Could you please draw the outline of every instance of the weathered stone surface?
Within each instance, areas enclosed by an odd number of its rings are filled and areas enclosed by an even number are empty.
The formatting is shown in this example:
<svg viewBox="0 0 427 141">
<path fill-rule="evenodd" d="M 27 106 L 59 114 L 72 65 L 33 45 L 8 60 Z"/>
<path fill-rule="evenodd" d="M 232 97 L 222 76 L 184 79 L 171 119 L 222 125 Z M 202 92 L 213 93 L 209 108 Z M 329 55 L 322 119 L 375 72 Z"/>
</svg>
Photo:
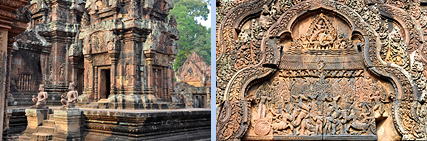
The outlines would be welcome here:
<svg viewBox="0 0 427 141">
<path fill-rule="evenodd" d="M 29 140 L 33 139 L 46 140 L 193 140 L 206 139 L 210 138 L 210 109 L 186 109 L 164 110 L 124 110 L 102 109 L 88 109 L 68 108 L 66 109 L 54 109 L 48 114 L 46 119 L 40 124 L 35 127 L 27 128 L 24 135 L 19 138 L 19 140 Z M 28 115 L 34 115 L 32 111 L 27 111 Z"/>
<path fill-rule="evenodd" d="M 35 133 L 38 131 L 38 127 L 42 124 L 44 120 L 48 119 L 49 109 L 26 109 L 25 111 L 25 115 L 27 118 L 28 125 L 22 136 L 19 138 L 24 140 L 26 139 L 30 139 L 33 137 L 33 133 Z"/>
<path fill-rule="evenodd" d="M 14 140 L 18 138 L 21 133 L 26 130 L 28 122 L 27 123 L 27 118 L 25 115 L 25 109 L 13 108 L 9 107 L 7 111 L 7 116 L 8 119 L 6 123 L 8 123 L 3 133 L 5 136 L 6 134 L 8 135 L 4 138 L 7 140 Z"/>
<path fill-rule="evenodd" d="M 16 58 L 13 63 L 15 71 L 11 76 L 13 85 L 11 85 L 13 95 L 17 106 L 32 104 L 26 102 L 35 91 L 35 85 L 46 84 L 46 90 L 52 97 L 48 100 L 50 105 L 59 105 L 61 95 L 66 94 L 69 82 L 75 82 L 81 106 L 89 103 L 107 100 L 115 105 L 127 104 L 124 106 L 109 106 L 116 108 L 125 108 L 138 109 L 138 106 L 131 106 L 137 104 L 141 104 L 142 98 L 153 95 L 159 100 L 170 102 L 174 86 L 172 64 L 177 52 L 175 40 L 179 38 L 174 16 L 168 22 L 168 12 L 172 8 L 171 1 L 166 1 L 161 4 L 141 4 L 145 1 L 118 1 L 102 2 L 94 0 L 82 1 L 70 1 L 66 0 L 52 1 L 33 0 L 27 7 L 31 22 L 28 26 L 28 30 L 19 36 L 14 44 L 16 51 Z"/>
<path fill-rule="evenodd" d="M 42 83 L 39 88 L 39 92 L 40 91 L 37 96 L 37 98 L 34 94 L 33 97 L 32 101 L 36 104 L 35 105 L 31 107 L 37 108 L 39 107 L 40 108 L 47 108 L 46 105 L 46 101 L 48 97 L 48 93 L 46 92 L 45 91 L 45 87 Z"/>
<path fill-rule="evenodd" d="M 178 70 L 176 77 L 177 81 L 176 88 L 177 95 L 173 95 L 172 98 L 185 104 L 186 108 L 206 108 L 210 107 L 210 93 L 211 81 L 210 83 L 211 71 L 210 66 L 207 66 L 206 62 L 194 51 L 187 59 L 182 66 Z"/>
<path fill-rule="evenodd" d="M 33 0 L 22 9 L 20 19 L 26 19 L 32 21 L 27 25 L 27 30 L 18 36 L 13 46 L 15 50 L 15 57 L 11 64 L 11 93 L 15 101 L 10 103 L 16 106 L 22 106 L 31 105 L 31 96 L 37 93 L 36 85 L 45 84 L 49 97 L 47 105 L 60 105 L 61 95 L 66 95 L 69 82 L 74 82 L 77 86 L 76 90 L 79 94 L 80 107 L 89 103 L 101 101 L 102 104 L 107 100 L 114 105 L 125 105 L 123 106 L 109 106 L 109 108 L 125 108 L 138 109 L 140 104 L 148 97 L 154 97 L 160 101 L 171 102 L 171 95 L 174 89 L 174 72 L 171 67 L 177 52 L 175 40 L 179 38 L 174 17 L 168 18 L 169 11 L 172 7 L 171 1 L 157 2 L 144 5 L 145 1 L 116 1 L 102 2 L 95 0 L 82 1 L 56 0 L 43 1 L 39 0 Z"/>
<path fill-rule="evenodd" d="M 25 29 L 25 25 L 28 21 L 22 18 L 21 11 L 25 11 L 24 8 L 20 8 L 28 2 L 28 0 L 9 0 L 7 1 L 1 1 L 0 4 L 0 64 L 0 108 L 0 114 L 1 112 L 0 119 L 0 133 L 3 133 L 5 127 L 7 127 L 7 122 L 5 122 L 7 119 L 6 111 L 7 109 L 7 98 L 10 91 L 9 87 L 10 83 L 10 74 L 12 53 L 14 49 L 12 48 L 12 44 L 14 40 L 13 37 L 21 33 Z M 2 139 L 4 135 L 0 134 L 0 139 Z"/>
<path fill-rule="evenodd" d="M 185 82 L 196 87 L 210 87 L 210 70 L 211 72 L 210 66 L 207 66 L 206 62 L 195 52 L 193 52 L 187 59 L 182 66 L 178 70 L 176 77 L 177 78 L 177 82 Z"/>
<path fill-rule="evenodd" d="M 1 66 L 8 66 L 8 69 L 0 69 L 4 73 L 0 74 L 0 82 L 7 85 L 0 85 L 1 93 L 5 88 L 11 97 L 8 103 L 16 108 L 26 108 L 36 102 L 38 107 L 26 111 L 26 120 L 15 120 L 14 112 L 8 112 L 11 122 L 24 123 L 27 128 L 18 140 L 150 140 L 154 139 L 167 140 L 191 140 L 206 139 L 210 137 L 210 109 L 171 110 L 185 107 L 183 103 L 172 103 L 171 95 L 175 94 L 174 73 L 172 65 L 177 53 L 176 41 L 178 37 L 177 23 L 173 16 L 169 16 L 169 11 L 172 7 L 172 1 L 110 0 L 33 0 L 18 11 L 16 19 L 30 21 L 22 35 L 18 33 L 8 34 L 16 36 L 15 40 L 7 40 L 11 43 L 0 42 L 8 46 L 7 50 L 13 50 L 13 57 L 11 52 L 5 52 L 0 58 Z M 41 83 L 46 87 L 46 91 L 36 89 Z M 26 26 L 21 24 L 12 26 L 20 26 L 22 32 Z M 49 105 L 52 109 L 41 109 L 45 105 Z M 66 107 L 58 108 L 62 101 Z M 98 108 L 127 110 L 102 110 Z M 102 113 L 96 117 L 92 114 L 97 112 Z M 143 110 L 129 111 L 127 109 L 145 109 Z M 0 35 L 8 36 L 7 31 L 4 35 L 0 29 Z M 31 97 L 39 92 L 38 97 Z M 15 139 L 12 134 L 9 139 Z M 160 109 L 152 112 L 151 109 Z M 74 108 L 75 105 L 81 109 Z"/>
<path fill-rule="evenodd" d="M 82 112 L 80 109 L 76 108 L 68 108 L 64 109 L 54 110 L 54 117 L 53 119 L 55 124 L 54 128 L 54 132 L 50 133 L 53 134 L 53 140 L 65 140 L 63 141 L 72 140 L 81 140 L 81 127 L 83 124 L 81 118 L 82 120 Z"/>
<path fill-rule="evenodd" d="M 31 96 L 37 93 L 37 86 L 41 84 L 45 84 L 47 93 L 51 96 L 47 101 L 47 105 L 60 105 L 60 96 L 67 92 L 68 83 L 71 82 L 69 75 L 71 71 L 70 62 L 68 59 L 67 52 L 74 39 L 79 28 L 79 17 L 82 13 L 82 11 L 71 9 L 72 2 L 68 0 L 50 0 L 46 1 L 38 0 L 32 0 L 29 4 L 25 6 L 25 11 L 21 12 L 28 17 L 25 18 L 31 21 L 28 25 L 26 31 L 16 37 L 16 41 L 13 45 L 15 51 L 12 63 L 12 72 L 10 76 L 11 80 L 11 93 L 16 101 L 15 106 L 24 106 L 31 105 Z M 79 7 L 82 6 L 80 2 Z"/>
<path fill-rule="evenodd" d="M 127 110 L 119 111 L 106 109 L 104 110 L 92 110 L 87 109 L 82 111 L 85 118 L 86 123 L 84 127 L 88 133 L 84 135 L 84 140 L 197 140 L 210 138 L 210 109 L 188 109 L 166 110 Z"/>
<path fill-rule="evenodd" d="M 174 100 L 174 103 L 184 103 L 186 108 L 209 108 L 210 106 L 209 101 L 210 103 L 210 87 L 196 87 L 185 82 L 178 82 L 176 85 L 176 90 L 174 90 L 178 93 L 171 98 Z"/>
<path fill-rule="evenodd" d="M 172 64 L 177 52 L 175 40 L 178 38 L 178 33 L 176 28 L 176 24 L 167 21 L 167 17 L 168 13 L 171 8 L 171 1 L 164 1 L 165 6 L 146 4 L 142 1 L 130 0 L 132 1 L 115 1 L 111 3 L 101 3 L 94 0 L 88 0 L 85 7 L 87 11 L 83 15 L 81 29 L 77 36 L 77 39 L 71 47 L 69 54 L 69 58 L 82 58 L 84 65 L 84 89 L 83 94 L 78 98 L 83 102 L 94 102 L 106 99 L 111 103 L 120 105 L 125 104 L 125 106 L 119 106 L 116 108 L 133 109 L 138 109 L 138 106 L 132 106 L 141 103 L 145 99 L 141 99 L 147 95 L 153 95 L 157 98 L 163 101 L 170 101 L 170 95 L 173 89 L 173 75 Z M 73 68 L 73 80 L 77 79 L 77 68 Z"/>
<path fill-rule="evenodd" d="M 424 41 L 426 24 L 425 14 L 422 9 L 424 3 L 419 1 L 384 1 L 341 0 L 337 1 L 323 0 L 292 1 L 288 0 L 280 1 L 270 0 L 256 1 L 220 1 L 217 8 L 217 107 L 217 139 L 222 140 L 375 140 L 426 140 L 426 133 L 426 75 L 425 70 L 426 66 Z"/>
<path fill-rule="evenodd" d="M 70 108 L 74 108 L 76 105 L 78 96 L 78 92 L 75 89 L 75 85 L 72 81 L 69 85 L 69 91 L 66 96 L 67 97 L 62 96 L 61 102 L 63 105 L 63 107 Z"/>
</svg>

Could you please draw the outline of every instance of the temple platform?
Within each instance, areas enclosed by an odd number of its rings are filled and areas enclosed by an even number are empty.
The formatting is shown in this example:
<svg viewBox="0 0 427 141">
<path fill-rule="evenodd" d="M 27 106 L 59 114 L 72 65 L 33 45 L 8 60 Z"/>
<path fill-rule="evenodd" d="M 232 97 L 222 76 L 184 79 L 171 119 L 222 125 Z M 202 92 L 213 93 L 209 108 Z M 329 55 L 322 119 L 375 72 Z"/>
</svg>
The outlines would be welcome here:
<svg viewBox="0 0 427 141">
<path fill-rule="evenodd" d="M 210 109 L 204 108 L 175 109 L 159 110 L 134 110 L 112 109 L 71 108 L 67 110 L 57 106 L 45 110 L 45 114 L 39 109 L 25 109 L 16 107 L 14 111 L 22 115 L 24 110 L 28 120 L 20 122 L 23 124 L 29 121 L 33 122 L 39 120 L 36 124 L 29 124 L 21 136 L 14 140 L 210 140 Z"/>
</svg>

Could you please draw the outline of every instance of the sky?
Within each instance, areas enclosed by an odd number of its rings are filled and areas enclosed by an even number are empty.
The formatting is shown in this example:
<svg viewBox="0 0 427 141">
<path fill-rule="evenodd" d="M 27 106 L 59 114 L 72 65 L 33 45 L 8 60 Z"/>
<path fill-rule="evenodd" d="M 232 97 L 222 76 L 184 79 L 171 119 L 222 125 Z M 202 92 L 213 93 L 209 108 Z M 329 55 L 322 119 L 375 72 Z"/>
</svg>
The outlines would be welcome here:
<svg viewBox="0 0 427 141">
<path fill-rule="evenodd" d="M 208 27 L 207 28 L 211 27 L 211 13 L 208 14 L 208 19 L 205 21 L 204 21 L 201 19 L 195 19 L 204 26 Z M 210 11 L 208 12 L 211 12 L 211 6 L 209 5 L 208 4 L 208 8 Z"/>
</svg>

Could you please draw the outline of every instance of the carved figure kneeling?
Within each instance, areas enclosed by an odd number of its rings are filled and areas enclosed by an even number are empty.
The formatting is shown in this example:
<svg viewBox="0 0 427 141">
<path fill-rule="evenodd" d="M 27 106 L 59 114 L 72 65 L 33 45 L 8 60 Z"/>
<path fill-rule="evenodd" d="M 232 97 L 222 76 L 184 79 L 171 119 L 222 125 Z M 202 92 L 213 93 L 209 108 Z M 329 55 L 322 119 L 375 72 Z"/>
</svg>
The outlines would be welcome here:
<svg viewBox="0 0 427 141">
<path fill-rule="evenodd" d="M 35 108 L 49 108 L 46 105 L 46 101 L 48 97 L 48 93 L 46 91 L 45 93 L 45 88 L 44 84 L 41 84 L 39 87 L 39 91 L 40 91 L 37 96 L 37 98 L 34 94 L 32 97 L 32 101 L 37 104 L 31 107 Z"/>
<path fill-rule="evenodd" d="M 72 81 L 69 85 L 69 92 L 68 92 L 66 97 L 65 98 L 62 94 L 61 99 L 62 97 L 61 102 L 63 104 L 63 108 L 74 108 L 77 102 L 78 94 L 78 93 L 75 89 L 75 85 Z"/>
</svg>

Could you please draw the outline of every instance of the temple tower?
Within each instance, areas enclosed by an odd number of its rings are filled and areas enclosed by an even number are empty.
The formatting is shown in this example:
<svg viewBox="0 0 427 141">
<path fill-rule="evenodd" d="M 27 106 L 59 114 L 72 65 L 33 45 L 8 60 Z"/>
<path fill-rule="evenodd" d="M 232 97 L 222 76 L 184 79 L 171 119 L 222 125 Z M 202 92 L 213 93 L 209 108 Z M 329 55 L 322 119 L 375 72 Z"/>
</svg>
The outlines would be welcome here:
<svg viewBox="0 0 427 141">
<path fill-rule="evenodd" d="M 83 15 L 80 32 L 77 39 L 70 49 L 69 56 L 71 60 L 79 60 L 75 57 L 83 56 L 84 60 L 84 70 L 83 74 L 78 74 L 75 67 L 72 70 L 72 80 L 77 80 L 78 75 L 84 75 L 84 83 L 83 94 L 79 98 L 81 102 L 104 102 L 113 103 L 114 108 L 129 108 L 131 109 L 141 107 L 140 103 L 145 103 L 154 98 L 165 101 L 169 101 L 173 86 L 173 77 L 172 62 L 177 54 L 176 41 L 179 38 L 174 17 L 168 18 L 169 11 L 172 7 L 172 2 L 167 0 L 155 1 L 156 2 L 135 0 L 127 1 L 111 1 L 87 0 L 85 6 L 87 10 Z"/>
</svg>

